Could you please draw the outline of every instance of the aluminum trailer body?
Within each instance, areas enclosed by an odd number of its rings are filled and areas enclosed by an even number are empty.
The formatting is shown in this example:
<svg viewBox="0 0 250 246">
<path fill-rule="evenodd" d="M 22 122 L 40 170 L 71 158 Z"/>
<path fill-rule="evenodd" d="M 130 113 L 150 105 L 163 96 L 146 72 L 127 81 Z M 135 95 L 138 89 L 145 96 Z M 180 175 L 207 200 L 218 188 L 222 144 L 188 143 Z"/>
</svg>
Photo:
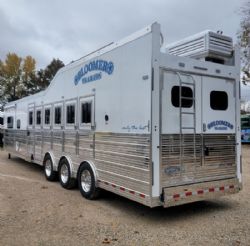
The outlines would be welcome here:
<svg viewBox="0 0 250 246">
<path fill-rule="evenodd" d="M 109 45 L 86 56 L 60 69 L 46 90 L 36 94 L 10 103 L 5 106 L 5 149 L 11 154 L 32 162 L 45 166 L 45 177 L 50 180 L 54 179 L 55 172 L 59 172 L 60 182 L 64 188 L 71 188 L 78 181 L 82 195 L 90 199 L 94 198 L 98 189 L 105 189 L 151 207 L 160 206 L 166 207 L 215 197 L 238 192 L 241 188 L 241 157 L 240 110 L 239 53 L 237 48 L 233 49 L 231 55 L 225 64 L 174 55 L 162 51 L 160 26 L 157 22 L 120 41 Z"/>
</svg>

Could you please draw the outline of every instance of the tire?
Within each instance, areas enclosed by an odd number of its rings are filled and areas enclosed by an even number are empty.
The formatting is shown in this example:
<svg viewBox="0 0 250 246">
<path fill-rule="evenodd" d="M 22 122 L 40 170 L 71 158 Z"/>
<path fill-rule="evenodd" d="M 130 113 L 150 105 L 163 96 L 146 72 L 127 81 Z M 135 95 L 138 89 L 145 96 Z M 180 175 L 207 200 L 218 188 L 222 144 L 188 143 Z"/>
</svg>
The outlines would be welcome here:
<svg viewBox="0 0 250 246">
<path fill-rule="evenodd" d="M 57 179 L 57 172 L 53 170 L 53 163 L 51 158 L 50 155 L 47 154 L 44 159 L 43 166 L 44 164 L 44 172 L 45 176 L 48 181 L 56 181 Z"/>
<path fill-rule="evenodd" d="M 96 180 L 95 179 L 94 173 L 91 167 L 88 163 L 83 163 L 80 167 L 78 173 L 78 186 L 83 197 L 84 197 L 87 199 L 92 200 L 98 198 L 100 191 L 101 190 L 97 187 L 95 185 Z"/>
<path fill-rule="evenodd" d="M 59 171 L 58 169 L 60 183 L 63 188 L 67 189 L 71 189 L 75 187 L 76 185 L 76 179 L 71 177 L 70 166 L 66 158 L 63 158 L 60 162 L 59 167 Z"/>
</svg>

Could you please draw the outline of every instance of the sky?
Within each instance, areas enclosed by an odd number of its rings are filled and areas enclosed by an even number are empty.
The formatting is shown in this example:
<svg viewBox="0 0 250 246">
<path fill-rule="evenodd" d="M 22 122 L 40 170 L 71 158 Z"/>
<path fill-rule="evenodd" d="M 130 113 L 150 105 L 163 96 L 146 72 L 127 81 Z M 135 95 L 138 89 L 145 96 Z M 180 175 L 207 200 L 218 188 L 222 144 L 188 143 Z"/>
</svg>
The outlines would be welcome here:
<svg viewBox="0 0 250 246">
<path fill-rule="evenodd" d="M 7 53 L 14 52 L 23 57 L 30 55 L 37 61 L 37 69 L 43 68 L 47 66 L 53 58 L 58 58 L 67 64 L 113 41 L 117 41 L 146 26 L 156 21 L 160 23 L 165 42 L 167 44 L 208 29 L 216 31 L 221 29 L 225 35 L 232 36 L 236 42 L 236 34 L 239 29 L 240 21 L 240 17 L 239 10 L 246 0 L 132 0 L 95 0 L 91 1 L 81 0 L 13 0 L 9 1 L 5 0 L 0 0 L 0 59 L 4 60 Z"/>
</svg>

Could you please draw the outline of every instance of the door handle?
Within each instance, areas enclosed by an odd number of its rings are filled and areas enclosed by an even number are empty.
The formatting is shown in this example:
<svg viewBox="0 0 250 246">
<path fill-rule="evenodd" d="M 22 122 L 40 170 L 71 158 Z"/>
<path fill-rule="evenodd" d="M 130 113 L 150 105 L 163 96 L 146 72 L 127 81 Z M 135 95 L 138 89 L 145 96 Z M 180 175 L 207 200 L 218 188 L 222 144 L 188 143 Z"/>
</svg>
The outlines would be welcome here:
<svg viewBox="0 0 250 246">
<path fill-rule="evenodd" d="M 206 146 L 204 146 L 204 154 L 205 156 L 209 156 L 209 148 Z"/>
<path fill-rule="evenodd" d="M 206 123 L 203 123 L 203 132 L 206 132 Z"/>
</svg>

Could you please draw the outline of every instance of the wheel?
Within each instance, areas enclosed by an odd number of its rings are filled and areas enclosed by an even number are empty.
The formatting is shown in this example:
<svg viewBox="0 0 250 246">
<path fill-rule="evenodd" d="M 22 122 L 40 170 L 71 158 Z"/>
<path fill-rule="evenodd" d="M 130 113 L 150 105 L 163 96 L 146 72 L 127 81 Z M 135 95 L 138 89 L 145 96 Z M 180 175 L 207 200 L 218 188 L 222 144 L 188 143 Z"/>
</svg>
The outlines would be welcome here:
<svg viewBox="0 0 250 246">
<path fill-rule="evenodd" d="M 63 188 L 70 189 L 74 188 L 76 185 L 76 179 L 75 179 L 71 177 L 70 166 L 67 160 L 65 158 L 60 161 L 59 170 L 59 177 L 60 183 Z"/>
<path fill-rule="evenodd" d="M 85 163 L 80 166 L 78 174 L 78 186 L 83 197 L 84 197 L 91 200 L 95 199 L 99 196 L 100 190 L 99 188 L 95 186 L 95 177 L 93 171 L 91 167 L 88 163 Z"/>
<path fill-rule="evenodd" d="M 45 176 L 48 181 L 53 181 L 57 180 L 57 172 L 53 170 L 53 163 L 51 158 L 50 155 L 47 154 L 44 159 L 44 172 Z"/>
</svg>

